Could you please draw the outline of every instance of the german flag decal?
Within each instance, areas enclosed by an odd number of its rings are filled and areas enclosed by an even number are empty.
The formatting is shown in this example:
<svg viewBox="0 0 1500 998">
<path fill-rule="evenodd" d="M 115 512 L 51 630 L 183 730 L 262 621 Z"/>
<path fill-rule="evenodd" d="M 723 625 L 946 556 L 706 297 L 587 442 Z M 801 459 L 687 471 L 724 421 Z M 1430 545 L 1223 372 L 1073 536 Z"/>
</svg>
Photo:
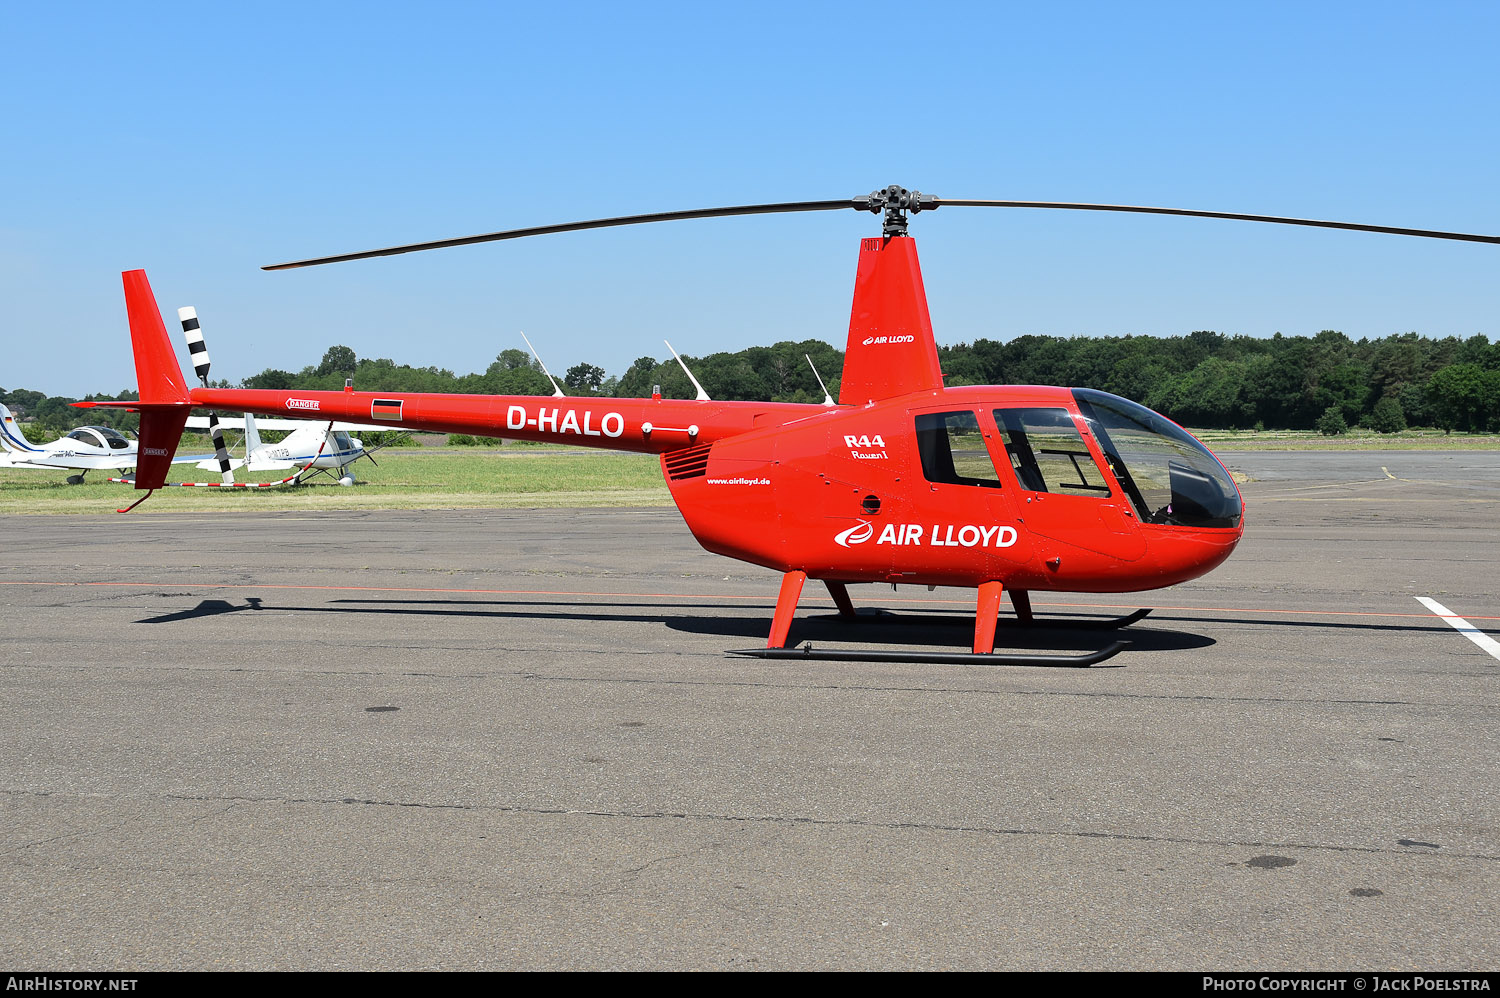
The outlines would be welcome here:
<svg viewBox="0 0 1500 998">
<path fill-rule="evenodd" d="M 372 418 L 378 420 L 402 421 L 402 400 L 396 399 L 376 399 L 372 401 L 371 414 Z"/>
</svg>

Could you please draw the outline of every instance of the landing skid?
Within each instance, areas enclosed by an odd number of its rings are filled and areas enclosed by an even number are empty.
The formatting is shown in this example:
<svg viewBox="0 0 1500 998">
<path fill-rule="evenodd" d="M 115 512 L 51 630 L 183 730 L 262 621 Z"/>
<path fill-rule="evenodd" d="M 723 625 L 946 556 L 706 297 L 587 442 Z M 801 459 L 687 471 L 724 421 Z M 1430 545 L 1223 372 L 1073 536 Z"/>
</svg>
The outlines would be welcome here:
<svg viewBox="0 0 1500 998">
<path fill-rule="evenodd" d="M 729 650 L 727 654 L 778 660 L 790 659 L 859 662 L 895 662 L 925 664 L 1087 668 L 1109 659 L 1128 646 L 1130 642 L 1119 640 L 1099 651 L 1075 655 L 1032 655 L 1024 654 L 865 650 L 815 649 L 810 642 L 798 648 L 764 648 Z"/>
<path fill-rule="evenodd" d="M 1142 608 L 1127 614 L 1111 618 L 1067 618 L 1033 619 L 1032 626 L 1051 627 L 1064 627 L 1070 629 L 1099 630 L 1107 630 L 1123 628 L 1144 618 L 1150 614 L 1153 608 Z"/>
<path fill-rule="evenodd" d="M 1123 628 L 1144 618 L 1153 612 L 1153 608 L 1143 608 L 1121 616 L 1106 618 L 1078 618 L 1061 616 L 1044 618 L 1019 619 L 999 622 L 1001 627 L 1054 628 L 1073 630 L 1110 630 Z M 874 608 L 859 611 L 855 616 L 862 622 L 885 624 L 911 624 L 926 625 L 951 623 L 956 626 L 969 624 L 970 618 L 954 616 L 922 616 Z M 811 618 L 825 620 L 851 619 L 842 615 L 829 614 Z"/>
<path fill-rule="evenodd" d="M 766 648 L 731 650 L 729 654 L 780 660 L 790 659 L 865 662 L 904 662 L 934 664 L 1086 668 L 1109 659 L 1129 645 L 1129 641 L 1117 640 L 1102 650 L 1076 654 L 1045 654 L 995 653 L 994 646 L 1003 585 L 995 579 L 978 585 L 973 645 L 970 653 L 911 650 L 815 650 L 809 641 L 799 648 L 785 647 L 795 609 L 807 574 L 797 569 L 784 574 Z M 1099 619 L 1036 621 L 1026 590 L 1011 590 L 1010 595 L 1016 611 L 1019 626 L 1094 630 L 1119 628 L 1144 618 L 1151 609 L 1141 609 L 1119 617 Z M 854 607 L 843 582 L 824 580 L 844 622 L 852 622 L 863 616 Z M 946 622 L 940 618 L 898 615 L 876 610 L 875 615 L 865 617 L 876 621 L 931 625 Z"/>
</svg>

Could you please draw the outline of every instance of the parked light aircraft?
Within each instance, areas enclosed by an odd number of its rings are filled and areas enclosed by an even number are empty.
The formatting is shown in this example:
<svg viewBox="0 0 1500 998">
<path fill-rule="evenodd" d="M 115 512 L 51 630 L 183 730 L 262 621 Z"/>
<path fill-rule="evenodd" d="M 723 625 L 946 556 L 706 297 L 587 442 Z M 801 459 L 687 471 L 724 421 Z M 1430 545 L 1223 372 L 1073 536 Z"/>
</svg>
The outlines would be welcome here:
<svg viewBox="0 0 1500 998">
<path fill-rule="evenodd" d="M 218 425 L 224 429 L 244 431 L 245 457 L 229 459 L 230 471 L 243 469 L 250 472 L 286 471 L 296 468 L 310 468 L 329 473 L 343 485 L 353 485 L 354 478 L 348 467 L 361 458 L 374 459 L 359 438 L 350 436 L 350 431 L 391 431 L 389 427 L 339 421 L 321 423 L 273 418 L 256 418 L 248 412 L 243 417 L 218 419 Z M 259 430 L 292 430 L 285 438 L 276 442 L 262 442 Z M 187 421 L 188 429 L 209 429 L 209 417 L 192 416 Z M 198 462 L 197 467 L 209 471 L 220 471 L 220 465 L 216 457 Z"/>
<path fill-rule="evenodd" d="M 0 403 L 0 445 L 4 451 L 0 456 L 0 467 L 58 470 L 74 470 L 79 473 L 66 478 L 69 484 L 83 484 L 86 472 L 92 470 L 118 470 L 123 473 L 135 467 L 138 457 L 138 443 L 111 427 L 94 425 L 77 427 L 58 440 L 43 444 L 33 444 L 25 436 L 13 414 L 6 406 Z M 201 455 L 174 459 L 174 464 L 200 460 Z"/>
</svg>

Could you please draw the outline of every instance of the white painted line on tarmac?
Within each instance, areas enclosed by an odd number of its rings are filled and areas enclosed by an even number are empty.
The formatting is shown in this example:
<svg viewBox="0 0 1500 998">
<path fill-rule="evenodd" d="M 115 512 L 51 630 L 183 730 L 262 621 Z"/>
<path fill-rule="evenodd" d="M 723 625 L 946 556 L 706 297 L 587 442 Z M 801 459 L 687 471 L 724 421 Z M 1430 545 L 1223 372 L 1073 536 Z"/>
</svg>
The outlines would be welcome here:
<svg viewBox="0 0 1500 998">
<path fill-rule="evenodd" d="M 1493 657 L 1500 661 L 1500 643 L 1472 625 L 1469 621 L 1456 615 L 1435 600 L 1425 597 L 1414 597 L 1424 606 Z"/>
</svg>

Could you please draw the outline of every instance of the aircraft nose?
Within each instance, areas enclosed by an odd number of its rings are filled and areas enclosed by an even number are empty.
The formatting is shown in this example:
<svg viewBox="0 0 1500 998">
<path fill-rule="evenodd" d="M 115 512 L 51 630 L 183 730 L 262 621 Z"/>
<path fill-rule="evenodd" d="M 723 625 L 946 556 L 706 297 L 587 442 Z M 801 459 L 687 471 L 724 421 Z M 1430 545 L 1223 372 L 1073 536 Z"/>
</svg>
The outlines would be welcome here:
<svg viewBox="0 0 1500 998">
<path fill-rule="evenodd" d="M 1165 536 L 1157 537 L 1157 543 L 1153 544 L 1163 576 L 1175 581 L 1162 584 L 1173 584 L 1198 577 L 1214 569 L 1227 560 L 1243 537 L 1243 521 L 1232 529 L 1196 529 L 1174 528 Z"/>
</svg>

